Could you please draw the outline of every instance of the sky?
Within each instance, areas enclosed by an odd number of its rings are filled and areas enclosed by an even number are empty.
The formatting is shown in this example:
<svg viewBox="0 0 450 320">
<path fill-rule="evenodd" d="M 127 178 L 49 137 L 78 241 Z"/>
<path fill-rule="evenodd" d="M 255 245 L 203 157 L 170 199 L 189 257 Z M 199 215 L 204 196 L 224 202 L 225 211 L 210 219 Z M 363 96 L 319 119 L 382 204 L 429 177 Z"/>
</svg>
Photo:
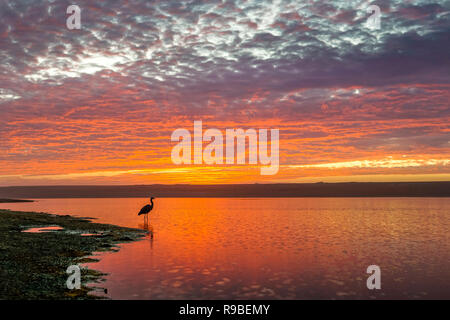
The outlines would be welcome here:
<svg viewBox="0 0 450 320">
<path fill-rule="evenodd" d="M 450 40 L 450 2 L 429 0 L 375 1 L 230 0 L 156 1 L 78 1 L 0 0 L 0 185 L 119 184 L 186 183 L 249 183 L 367 181 L 450 181 Z M 216 128 L 224 132 L 228 128 L 280 129 L 279 171 L 276 175 L 262 176 L 258 165 L 175 165 L 171 159 L 171 151 L 175 144 L 170 138 L 173 131 L 179 128 L 193 129 L 193 122 L 202 120 L 204 129 Z M 72 30 L 66 27 L 67 7 L 73 3 L 81 7 L 81 28 Z M 366 9 L 371 3 L 381 8 L 380 29 L 371 28 L 367 23 L 371 15 Z"/>
</svg>

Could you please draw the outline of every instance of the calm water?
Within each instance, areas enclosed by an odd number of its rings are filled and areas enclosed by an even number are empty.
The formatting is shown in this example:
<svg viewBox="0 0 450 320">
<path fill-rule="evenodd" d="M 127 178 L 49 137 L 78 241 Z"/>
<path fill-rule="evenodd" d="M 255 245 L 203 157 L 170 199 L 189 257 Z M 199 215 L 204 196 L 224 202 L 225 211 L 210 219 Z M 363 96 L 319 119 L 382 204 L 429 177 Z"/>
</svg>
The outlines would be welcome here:
<svg viewBox="0 0 450 320">
<path fill-rule="evenodd" d="M 155 237 L 122 245 L 120 252 L 99 254 L 101 261 L 89 266 L 109 274 L 101 285 L 108 289 L 108 296 L 114 299 L 216 299 L 227 298 L 236 299 L 273 298 L 286 299 L 323 298 L 327 299 L 380 298 L 450 298 L 450 199 L 442 198 L 297 198 L 293 199 L 157 199 L 149 222 Z M 0 204 L 0 208 L 47 212 L 97 218 L 99 222 L 143 228 L 143 218 L 135 215 L 148 199 L 47 199 L 32 203 Z M 381 290 L 371 291 L 366 288 L 367 270 L 368 265 L 378 265 L 381 269 Z"/>
</svg>

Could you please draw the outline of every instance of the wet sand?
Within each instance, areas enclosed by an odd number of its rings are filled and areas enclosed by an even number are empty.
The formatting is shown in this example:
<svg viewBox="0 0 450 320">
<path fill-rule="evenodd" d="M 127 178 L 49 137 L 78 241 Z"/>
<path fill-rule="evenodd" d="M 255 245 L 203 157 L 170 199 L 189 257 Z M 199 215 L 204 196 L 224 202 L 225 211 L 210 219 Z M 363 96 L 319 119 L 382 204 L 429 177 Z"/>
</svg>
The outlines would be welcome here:
<svg viewBox="0 0 450 320">
<path fill-rule="evenodd" d="M 90 294 L 95 289 L 87 284 L 97 283 L 100 287 L 104 274 L 95 270 L 81 267 L 81 288 L 77 290 L 68 290 L 66 283 L 69 276 L 66 272 L 67 268 L 72 265 L 94 262 L 98 261 L 89 257 L 95 252 L 118 251 L 117 244 L 138 240 L 147 233 L 143 230 L 121 227 L 105 224 L 92 223 L 88 218 L 78 218 L 66 215 L 62 216 L 43 213 L 0 210 L 0 284 L 0 300 L 29 299 L 97 299 L 99 298 Z M 44 228 L 51 227 L 40 232 L 23 232 L 34 228 Z"/>
</svg>

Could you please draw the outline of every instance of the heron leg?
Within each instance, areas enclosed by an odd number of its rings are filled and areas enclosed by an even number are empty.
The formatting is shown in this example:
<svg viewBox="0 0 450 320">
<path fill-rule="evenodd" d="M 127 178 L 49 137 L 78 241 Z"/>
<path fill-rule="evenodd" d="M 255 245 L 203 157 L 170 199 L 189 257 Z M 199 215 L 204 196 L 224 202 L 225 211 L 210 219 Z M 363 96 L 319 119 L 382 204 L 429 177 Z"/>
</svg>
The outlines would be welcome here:
<svg viewBox="0 0 450 320">
<path fill-rule="evenodd" d="M 147 230 L 148 230 L 148 222 L 146 218 L 146 215 L 144 215 L 144 229 Z"/>
</svg>

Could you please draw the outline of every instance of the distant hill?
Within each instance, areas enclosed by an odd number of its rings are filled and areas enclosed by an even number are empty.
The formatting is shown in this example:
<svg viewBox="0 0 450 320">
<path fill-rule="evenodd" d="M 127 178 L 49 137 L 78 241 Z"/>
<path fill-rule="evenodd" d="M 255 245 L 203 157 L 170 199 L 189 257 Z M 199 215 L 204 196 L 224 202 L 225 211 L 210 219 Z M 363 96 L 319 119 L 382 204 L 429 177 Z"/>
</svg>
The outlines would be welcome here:
<svg viewBox="0 0 450 320">
<path fill-rule="evenodd" d="M 0 199 L 0 203 L 11 203 L 28 202 L 33 202 L 32 200 L 28 200 L 14 199 Z"/>
<path fill-rule="evenodd" d="M 146 197 L 150 196 L 159 197 L 277 197 L 450 197 L 450 182 L 367 182 L 357 183 L 320 183 L 298 184 L 245 184 L 223 185 L 142 185 L 120 186 L 26 186 L 0 187 L 0 198 L 95 198 Z"/>
</svg>

